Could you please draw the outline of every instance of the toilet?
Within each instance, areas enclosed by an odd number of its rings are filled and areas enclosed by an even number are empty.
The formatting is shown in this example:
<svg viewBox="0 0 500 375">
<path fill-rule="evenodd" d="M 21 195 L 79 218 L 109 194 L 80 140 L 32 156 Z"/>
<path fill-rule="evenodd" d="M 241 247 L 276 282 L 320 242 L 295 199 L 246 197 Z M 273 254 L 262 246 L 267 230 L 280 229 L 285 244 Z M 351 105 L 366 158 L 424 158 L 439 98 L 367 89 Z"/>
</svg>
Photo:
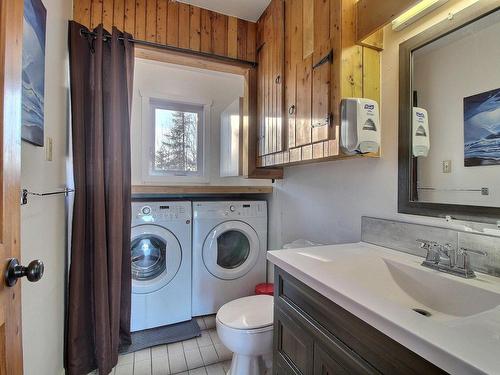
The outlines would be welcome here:
<svg viewBox="0 0 500 375">
<path fill-rule="evenodd" d="M 273 332 L 273 297 L 266 295 L 257 295 L 234 300 L 222 306 L 218 311 L 216 317 L 216 327 L 219 338 L 226 347 L 233 352 L 232 364 L 228 375 L 263 375 L 267 367 L 265 362 L 269 361 L 272 356 Z"/>
</svg>

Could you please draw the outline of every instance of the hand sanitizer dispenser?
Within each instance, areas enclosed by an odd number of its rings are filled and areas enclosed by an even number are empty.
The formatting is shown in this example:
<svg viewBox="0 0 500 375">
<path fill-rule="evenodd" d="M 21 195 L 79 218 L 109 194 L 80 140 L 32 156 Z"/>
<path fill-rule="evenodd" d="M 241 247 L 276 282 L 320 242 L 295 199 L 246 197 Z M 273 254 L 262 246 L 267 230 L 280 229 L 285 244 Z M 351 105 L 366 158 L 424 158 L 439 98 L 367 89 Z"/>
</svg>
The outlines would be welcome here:
<svg viewBox="0 0 500 375">
<path fill-rule="evenodd" d="M 412 146 L 413 156 L 418 157 L 422 156 L 427 158 L 430 148 L 430 138 L 428 118 L 428 114 L 426 110 L 422 108 L 417 107 L 413 107 L 412 124 Z"/>
<path fill-rule="evenodd" d="M 378 103 L 374 100 L 361 98 L 348 98 L 341 101 L 341 147 L 344 153 L 352 155 L 358 153 L 370 153 L 379 151 L 381 138 L 380 129 L 380 120 Z"/>
</svg>

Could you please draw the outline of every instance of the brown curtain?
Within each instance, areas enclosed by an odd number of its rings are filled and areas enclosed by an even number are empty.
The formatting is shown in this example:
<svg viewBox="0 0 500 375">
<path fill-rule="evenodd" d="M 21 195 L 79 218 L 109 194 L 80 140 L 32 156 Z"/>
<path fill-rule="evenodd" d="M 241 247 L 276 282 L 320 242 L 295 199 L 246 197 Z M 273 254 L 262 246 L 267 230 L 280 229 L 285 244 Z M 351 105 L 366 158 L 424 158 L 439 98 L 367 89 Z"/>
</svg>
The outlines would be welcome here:
<svg viewBox="0 0 500 375">
<path fill-rule="evenodd" d="M 85 374 L 97 368 L 101 374 L 108 374 L 117 363 L 119 345 L 130 345 L 131 266 L 130 262 L 131 192 L 130 120 L 134 56 L 132 44 L 127 40 L 132 36 L 125 34 L 125 41 L 118 38 L 124 34 L 113 28 L 111 36 L 106 37 L 102 25 L 95 29 L 96 37 L 82 35 L 81 30 L 89 31 L 78 23 L 70 21 L 69 32 L 73 157 L 74 178 L 76 191 L 74 204 L 66 341 L 66 370 L 69 375 Z"/>
</svg>

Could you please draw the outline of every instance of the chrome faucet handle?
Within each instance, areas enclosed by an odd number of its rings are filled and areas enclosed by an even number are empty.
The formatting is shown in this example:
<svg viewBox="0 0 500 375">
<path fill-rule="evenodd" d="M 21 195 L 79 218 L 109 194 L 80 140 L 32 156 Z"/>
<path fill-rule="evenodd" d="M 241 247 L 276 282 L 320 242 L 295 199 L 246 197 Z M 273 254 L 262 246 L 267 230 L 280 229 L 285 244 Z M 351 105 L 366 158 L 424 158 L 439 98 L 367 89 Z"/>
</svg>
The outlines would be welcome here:
<svg viewBox="0 0 500 375">
<path fill-rule="evenodd" d="M 483 251 L 465 248 L 464 247 L 460 247 L 459 251 L 458 249 L 458 254 L 460 258 L 460 263 L 462 263 L 458 266 L 463 270 L 464 276 L 467 278 L 474 278 L 475 274 L 471 267 L 469 254 L 471 253 L 483 256 L 487 256 L 488 254 L 489 253 Z"/>
<path fill-rule="evenodd" d="M 420 247 L 423 248 L 427 249 L 431 247 L 432 246 L 436 246 L 438 245 L 437 242 L 429 240 L 419 239 L 417 239 L 416 242 L 420 243 Z"/>
<path fill-rule="evenodd" d="M 479 255 L 484 256 L 488 256 L 488 253 L 484 251 L 472 249 L 461 247 L 460 246 L 459 252 L 460 254 L 464 253 L 465 254 L 470 254 L 470 253 Z"/>
<path fill-rule="evenodd" d="M 437 242 L 428 240 L 419 239 L 415 240 L 420 243 L 420 248 L 424 249 L 427 251 L 426 256 L 424 263 L 433 263 L 437 264 L 438 263 L 440 258 L 439 245 Z"/>
</svg>

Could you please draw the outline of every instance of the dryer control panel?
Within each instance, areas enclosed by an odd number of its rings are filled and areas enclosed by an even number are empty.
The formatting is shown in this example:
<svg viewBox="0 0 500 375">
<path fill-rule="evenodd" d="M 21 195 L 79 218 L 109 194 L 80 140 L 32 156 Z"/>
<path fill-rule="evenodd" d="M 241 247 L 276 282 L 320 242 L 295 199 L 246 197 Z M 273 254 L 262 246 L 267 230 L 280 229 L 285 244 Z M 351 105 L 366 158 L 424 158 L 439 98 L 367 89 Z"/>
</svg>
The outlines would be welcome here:
<svg viewBox="0 0 500 375">
<path fill-rule="evenodd" d="M 176 220 L 191 220 L 191 202 L 132 202 L 132 215 L 137 219 L 147 222 L 156 222 Z"/>
<path fill-rule="evenodd" d="M 199 219 L 208 218 L 229 218 L 234 219 L 256 217 L 267 217 L 267 202 L 263 201 L 242 201 L 220 202 L 214 201 L 216 202 L 194 202 L 193 205 L 194 217 Z"/>
</svg>

